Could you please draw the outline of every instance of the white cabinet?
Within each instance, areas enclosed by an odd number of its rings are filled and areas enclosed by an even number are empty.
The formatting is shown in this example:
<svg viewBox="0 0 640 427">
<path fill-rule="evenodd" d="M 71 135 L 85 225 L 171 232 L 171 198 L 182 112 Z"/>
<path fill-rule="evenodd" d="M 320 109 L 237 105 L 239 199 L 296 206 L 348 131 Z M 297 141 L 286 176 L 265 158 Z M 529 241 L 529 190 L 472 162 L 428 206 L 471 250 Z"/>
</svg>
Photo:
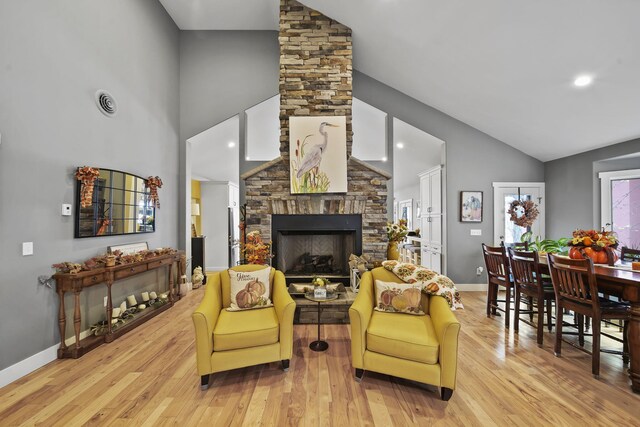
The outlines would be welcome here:
<svg viewBox="0 0 640 427">
<path fill-rule="evenodd" d="M 443 210 L 442 171 L 442 167 L 438 166 L 419 174 L 420 182 L 421 207 L 420 218 L 420 224 L 422 240 L 421 259 L 422 265 L 440 273 L 445 274 L 442 270 L 444 262 L 443 258 L 444 250 L 444 222 L 445 218 Z"/>
<path fill-rule="evenodd" d="M 430 215 L 442 214 L 442 166 L 437 166 L 418 175 L 420 180 L 421 210 L 421 216 Z"/>
<path fill-rule="evenodd" d="M 439 249 L 428 246 L 423 246 L 421 249 L 421 265 L 432 270 L 437 272 L 443 275 L 442 266 L 442 254 Z"/>
<path fill-rule="evenodd" d="M 202 234 L 206 236 L 205 264 L 207 271 L 221 270 L 235 265 L 239 258 L 237 242 L 239 238 L 239 191 L 237 185 L 229 182 L 202 181 L 201 186 L 201 196 L 200 203 Z"/>
</svg>

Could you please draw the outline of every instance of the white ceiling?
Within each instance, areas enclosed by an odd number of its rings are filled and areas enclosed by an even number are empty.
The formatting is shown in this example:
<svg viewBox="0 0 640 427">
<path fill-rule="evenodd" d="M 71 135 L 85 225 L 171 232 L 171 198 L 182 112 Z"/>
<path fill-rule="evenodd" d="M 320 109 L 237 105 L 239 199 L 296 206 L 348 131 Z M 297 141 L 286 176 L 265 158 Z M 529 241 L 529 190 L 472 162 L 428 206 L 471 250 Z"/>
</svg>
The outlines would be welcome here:
<svg viewBox="0 0 640 427">
<path fill-rule="evenodd" d="M 545 161 L 640 137 L 640 24 L 640 0 L 548 0 L 526 1 L 500 0 L 348 0 L 304 0 L 303 3 L 352 28 L 354 48 L 354 68 L 541 160 Z M 279 0 L 215 0 L 160 0 L 181 29 L 277 29 Z M 594 76 L 594 85 L 584 88 L 574 88 L 571 81 L 583 72 Z"/>
<path fill-rule="evenodd" d="M 419 198 L 418 174 L 439 165 L 443 164 L 444 158 L 443 150 L 445 142 L 421 130 L 394 117 L 393 122 L 393 182 L 394 192 L 402 192 L 404 198 L 407 189 L 415 198 Z"/>
<path fill-rule="evenodd" d="M 208 181 L 227 181 L 239 184 L 239 116 L 236 115 L 186 140 L 190 145 L 191 172 L 193 180 Z"/>
</svg>

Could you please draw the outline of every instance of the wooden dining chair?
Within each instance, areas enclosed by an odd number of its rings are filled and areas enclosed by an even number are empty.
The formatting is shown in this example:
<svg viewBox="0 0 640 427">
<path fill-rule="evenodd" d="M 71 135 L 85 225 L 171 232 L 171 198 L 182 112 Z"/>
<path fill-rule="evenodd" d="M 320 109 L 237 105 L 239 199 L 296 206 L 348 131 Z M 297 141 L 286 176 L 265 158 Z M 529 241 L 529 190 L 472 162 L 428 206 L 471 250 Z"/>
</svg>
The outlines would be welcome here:
<svg viewBox="0 0 640 427">
<path fill-rule="evenodd" d="M 625 246 L 624 245 L 621 249 L 621 253 L 620 258 L 621 261 L 632 262 L 640 262 L 640 249 L 632 249 Z"/>
<path fill-rule="evenodd" d="M 547 326 L 550 332 L 552 329 L 552 316 L 551 307 L 552 303 L 555 299 L 555 294 L 552 283 L 547 279 L 545 280 L 540 272 L 538 253 L 535 251 L 520 251 L 513 248 L 509 248 L 509 257 L 515 293 L 515 307 L 514 332 L 519 332 L 520 313 L 533 314 L 537 313 L 537 322 L 536 326 L 537 334 L 537 342 L 540 347 L 543 345 L 543 332 L 546 304 L 546 314 Z M 536 301 L 536 310 L 529 308 L 526 310 L 521 310 L 521 296 L 524 295 Z"/>
<path fill-rule="evenodd" d="M 513 287 L 509 265 L 509 261 L 504 246 L 492 247 L 483 243 L 482 245 L 484 258 L 487 272 L 488 282 L 487 307 L 486 305 L 487 316 L 496 315 L 498 310 L 505 313 L 505 325 L 508 329 L 510 325 L 510 311 L 511 295 Z M 506 296 L 504 300 L 498 300 L 498 292 L 500 287 L 504 287 L 506 291 Z M 500 308 L 498 303 L 504 302 L 505 309 Z"/>
<path fill-rule="evenodd" d="M 593 319 L 592 326 L 592 374 L 597 378 L 599 377 L 600 359 L 600 327 L 602 319 L 624 319 L 624 336 L 623 353 L 628 353 L 628 342 L 627 337 L 628 321 L 630 317 L 630 305 L 598 297 L 598 292 L 592 259 L 576 260 L 551 254 L 548 254 L 548 263 L 556 296 L 556 330 L 555 355 L 559 357 L 561 352 L 563 312 L 565 308 Z"/>
</svg>

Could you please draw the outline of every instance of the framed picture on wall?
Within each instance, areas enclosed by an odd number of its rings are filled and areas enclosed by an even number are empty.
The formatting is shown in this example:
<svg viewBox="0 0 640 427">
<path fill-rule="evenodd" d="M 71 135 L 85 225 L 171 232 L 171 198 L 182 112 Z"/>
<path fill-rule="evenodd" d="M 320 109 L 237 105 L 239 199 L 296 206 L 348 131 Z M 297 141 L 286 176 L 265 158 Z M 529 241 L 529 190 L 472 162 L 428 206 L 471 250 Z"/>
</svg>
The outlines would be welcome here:
<svg viewBox="0 0 640 427">
<path fill-rule="evenodd" d="M 483 198 L 483 191 L 460 191 L 460 222 L 482 222 Z"/>
<path fill-rule="evenodd" d="M 319 193 L 347 193 L 346 116 L 315 116 L 311 117 L 289 117 L 290 149 L 290 185 L 292 194 Z"/>
</svg>

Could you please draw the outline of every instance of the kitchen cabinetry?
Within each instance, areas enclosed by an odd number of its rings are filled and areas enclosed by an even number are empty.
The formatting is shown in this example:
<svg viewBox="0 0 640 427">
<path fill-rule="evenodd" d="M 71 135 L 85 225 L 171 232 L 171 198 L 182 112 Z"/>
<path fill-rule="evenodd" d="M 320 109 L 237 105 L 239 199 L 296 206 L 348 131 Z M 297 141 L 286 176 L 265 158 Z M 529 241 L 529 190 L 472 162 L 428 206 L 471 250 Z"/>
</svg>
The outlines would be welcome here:
<svg viewBox="0 0 640 427">
<path fill-rule="evenodd" d="M 437 166 L 418 175 L 420 182 L 421 210 L 420 215 L 420 226 L 422 239 L 421 252 L 421 261 L 422 265 L 443 274 L 444 234 L 444 222 L 445 218 L 443 210 L 442 171 L 442 166 Z"/>
</svg>

